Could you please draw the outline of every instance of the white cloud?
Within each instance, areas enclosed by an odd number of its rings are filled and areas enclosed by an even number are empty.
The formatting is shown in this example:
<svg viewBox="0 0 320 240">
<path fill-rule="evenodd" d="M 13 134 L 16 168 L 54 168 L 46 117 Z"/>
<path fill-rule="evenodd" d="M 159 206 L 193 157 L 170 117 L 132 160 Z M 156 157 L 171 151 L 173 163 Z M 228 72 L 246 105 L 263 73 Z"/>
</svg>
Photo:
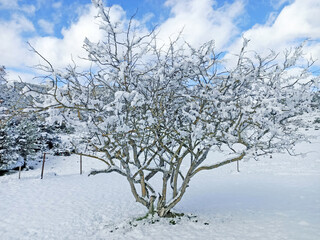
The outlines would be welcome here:
<svg viewBox="0 0 320 240">
<path fill-rule="evenodd" d="M 249 46 L 248 50 L 254 50 L 263 54 L 271 49 L 281 53 L 284 49 L 300 43 L 306 39 L 311 39 L 311 41 L 307 43 L 306 51 L 314 56 L 314 58 L 320 59 L 319 43 L 320 37 L 320 1 L 316 0 L 297 0 L 290 5 L 284 7 L 277 17 L 273 18 L 273 22 L 269 20 L 265 25 L 256 25 L 247 31 L 243 33 L 244 37 L 251 40 Z M 233 53 L 237 53 L 242 45 L 242 39 L 238 39 L 229 50 Z"/>
<path fill-rule="evenodd" d="M 35 79 L 35 75 L 34 73 L 30 73 L 31 68 L 29 69 L 21 69 L 21 71 L 14 71 L 12 70 L 8 71 L 8 73 L 6 77 L 9 82 L 13 82 L 22 80 L 22 81 L 30 83 L 39 83 L 39 80 Z"/>
<path fill-rule="evenodd" d="M 17 30 L 19 32 L 30 32 L 35 31 L 35 29 L 33 23 L 28 19 L 24 16 L 19 14 L 13 14 L 10 21 L 8 22 L 3 22 L 4 26 L 5 24 L 8 29 L 10 29 L 9 28 Z"/>
<path fill-rule="evenodd" d="M 57 9 L 61 7 L 62 6 L 62 2 L 60 1 L 56 2 L 55 1 L 52 5 L 53 8 Z"/>
<path fill-rule="evenodd" d="M 36 9 L 37 8 L 33 5 L 25 5 L 27 4 L 23 5 L 20 7 L 20 10 L 28 14 L 33 15 L 35 13 Z"/>
<path fill-rule="evenodd" d="M 20 35 L 27 32 L 31 32 L 36 31 L 31 21 L 24 17 L 25 16 L 15 14 L 9 21 L 0 21 L 0 52 L 1 52 L 0 56 L 0 60 L 1 64 L 6 66 L 7 68 L 11 67 L 15 67 L 28 66 L 32 58 L 27 48 L 27 44 Z"/>
<path fill-rule="evenodd" d="M 166 41 L 168 37 L 175 37 L 179 31 L 183 29 L 183 38 L 190 43 L 197 45 L 210 40 L 214 39 L 217 47 L 219 49 L 226 47 L 230 42 L 239 32 L 236 24 L 236 20 L 244 10 L 244 6 L 243 1 L 236 0 L 231 4 L 225 4 L 220 8 L 216 8 L 216 2 L 212 0 L 166 0 L 165 5 L 171 8 L 171 15 L 160 27 L 161 31 L 159 37 Z"/>
<path fill-rule="evenodd" d="M 47 21 L 43 19 L 39 19 L 38 22 L 39 25 L 44 32 L 48 34 L 53 34 L 54 32 L 54 24 L 51 22 Z"/>
<path fill-rule="evenodd" d="M 34 14 L 36 10 L 36 7 L 33 5 L 29 4 L 25 4 L 21 6 L 18 4 L 19 0 L 0 0 L 0 9 L 18 10 L 22 11 L 28 14 Z"/>
<path fill-rule="evenodd" d="M 18 8 L 19 4 L 18 6 L 18 0 L 0 0 L 0 8 L 9 9 Z"/>
<path fill-rule="evenodd" d="M 82 7 L 81 13 L 82 13 L 77 22 L 72 23 L 69 28 L 64 28 L 61 32 L 63 36 L 62 38 L 52 37 L 54 36 L 46 37 L 37 37 L 30 40 L 31 43 L 36 50 L 40 53 L 56 67 L 61 68 L 65 67 L 72 62 L 72 58 L 82 67 L 91 65 L 86 61 L 80 59 L 77 57 L 86 57 L 87 54 L 83 48 L 84 39 L 86 37 L 93 41 L 98 41 L 102 38 L 102 34 L 96 21 L 94 21 L 94 17 L 97 13 L 97 10 L 91 5 L 87 5 Z"/>
</svg>

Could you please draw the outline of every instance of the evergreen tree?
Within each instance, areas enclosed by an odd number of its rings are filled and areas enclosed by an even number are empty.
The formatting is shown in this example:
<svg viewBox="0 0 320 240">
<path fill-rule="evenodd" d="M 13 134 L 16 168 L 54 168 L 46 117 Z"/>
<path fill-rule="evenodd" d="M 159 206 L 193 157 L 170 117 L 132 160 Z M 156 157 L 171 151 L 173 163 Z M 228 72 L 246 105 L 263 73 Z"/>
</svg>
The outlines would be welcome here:
<svg viewBox="0 0 320 240">
<path fill-rule="evenodd" d="M 22 157 L 19 153 L 19 147 L 17 144 L 19 135 L 18 137 L 17 131 L 15 125 L 10 122 L 5 123 L 7 124 L 1 126 L 0 129 L 0 170 L 5 170 L 12 169 L 16 167 L 24 165 L 24 161 Z"/>
<path fill-rule="evenodd" d="M 26 167 L 29 160 L 39 152 L 51 152 L 52 154 L 64 152 L 60 146 L 61 141 L 58 132 L 60 131 L 57 126 L 51 126 L 46 124 L 38 117 L 33 116 L 31 117 L 21 116 L 13 118 L 4 125 L 0 127 L 0 170 L 7 170 L 15 168 L 19 166 Z"/>
<path fill-rule="evenodd" d="M 0 66 L 0 170 L 9 170 L 19 166 L 26 167 L 28 159 L 40 151 L 47 151 L 58 147 L 60 142 L 59 136 L 57 134 L 58 130 L 57 126 L 51 126 L 45 123 L 43 116 L 38 116 L 30 114 L 22 114 L 20 109 L 23 109 L 24 105 L 28 100 L 19 93 L 26 84 L 20 84 L 16 83 L 10 88 L 6 83 L 6 74 L 4 66 Z"/>
<path fill-rule="evenodd" d="M 6 76 L 5 67 L 4 66 L 0 66 L 0 84 L 4 83 L 5 81 L 5 74 Z"/>
<path fill-rule="evenodd" d="M 17 136 L 16 143 L 19 149 L 18 148 L 19 155 L 23 157 L 24 161 L 23 167 L 24 166 L 25 168 L 28 158 L 28 156 L 36 154 L 36 150 L 40 148 L 38 139 L 40 134 L 38 130 L 40 129 L 37 126 L 37 122 L 31 121 L 29 119 L 25 118 L 26 119 L 23 119 L 17 124 L 16 129 L 16 134 Z"/>
</svg>

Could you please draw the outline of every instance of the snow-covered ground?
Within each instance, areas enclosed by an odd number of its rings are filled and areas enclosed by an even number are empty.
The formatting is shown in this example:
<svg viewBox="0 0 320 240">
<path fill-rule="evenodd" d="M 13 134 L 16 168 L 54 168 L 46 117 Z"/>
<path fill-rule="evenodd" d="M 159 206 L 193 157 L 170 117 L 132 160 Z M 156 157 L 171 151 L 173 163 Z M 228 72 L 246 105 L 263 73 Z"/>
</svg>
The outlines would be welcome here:
<svg viewBox="0 0 320 240">
<path fill-rule="evenodd" d="M 89 158 L 83 158 L 84 175 L 79 175 L 79 156 L 63 157 L 48 157 L 45 167 L 44 179 L 40 180 L 41 163 L 33 170 L 23 171 L 19 181 L 18 174 L 14 174 L 0 177 L 0 239 L 137 239 L 215 239 L 220 240 L 243 239 L 265 239 L 316 240 L 320 238 L 320 131 L 312 129 L 319 137 L 310 144 L 304 143 L 297 146 L 298 150 L 309 153 L 304 157 L 292 157 L 286 154 L 278 154 L 256 161 L 240 162 L 240 174 L 236 170 L 236 164 L 231 164 L 215 170 L 201 173 L 193 179 L 185 196 L 174 211 L 197 215 L 195 218 L 175 219 L 176 225 L 169 224 L 170 219 L 163 219 L 153 224 L 134 221 L 134 219 L 145 214 L 146 210 L 133 200 L 126 179 L 116 174 L 102 174 L 88 177 L 89 170 L 104 168 L 104 164 Z M 216 154 L 212 153 L 209 157 L 214 158 Z"/>
</svg>

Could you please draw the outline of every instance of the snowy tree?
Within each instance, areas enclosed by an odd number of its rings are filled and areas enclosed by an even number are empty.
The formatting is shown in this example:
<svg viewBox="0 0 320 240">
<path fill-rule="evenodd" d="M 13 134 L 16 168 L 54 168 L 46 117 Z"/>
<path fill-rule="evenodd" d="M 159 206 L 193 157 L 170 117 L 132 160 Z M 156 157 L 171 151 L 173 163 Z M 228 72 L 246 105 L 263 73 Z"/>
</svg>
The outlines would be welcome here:
<svg viewBox="0 0 320 240">
<path fill-rule="evenodd" d="M 6 121 L 15 114 L 19 114 L 20 113 L 19 109 L 21 108 L 22 104 L 22 95 L 18 92 L 21 92 L 15 86 L 11 86 L 11 84 L 8 84 L 6 71 L 4 66 L 0 67 L 0 125 L 4 125 Z"/>
<path fill-rule="evenodd" d="M 51 125 L 45 124 L 41 117 L 32 114 L 30 115 L 23 115 L 10 117 L 0 128 L 0 170 L 10 170 L 20 166 L 23 168 L 27 167 L 28 161 L 33 158 L 39 152 L 50 152 L 54 154 L 60 150 L 61 141 L 58 133 L 58 129 Z"/>
<path fill-rule="evenodd" d="M 38 130 L 37 123 L 34 118 L 32 122 L 31 120 L 25 117 L 14 117 L 5 123 L 5 125 L 0 128 L 0 141 L 1 145 L 0 150 L 0 169 L 9 170 L 21 166 L 24 168 L 27 166 L 27 162 L 30 157 L 35 154 L 37 150 L 41 148 L 41 142 L 37 139 L 41 136 Z"/>
<path fill-rule="evenodd" d="M 15 128 L 11 128 L 9 122 L 12 116 L 12 110 L 14 107 L 14 103 L 15 98 L 13 96 L 12 91 L 7 85 L 6 72 L 4 66 L 0 66 L 0 170 L 4 170 L 23 164 L 22 156 L 19 156 L 18 151 L 16 144 L 16 134 L 11 131 Z"/>
<path fill-rule="evenodd" d="M 15 167 L 23 165 L 23 158 L 18 154 L 18 150 L 16 144 L 16 135 L 12 135 L 12 130 L 14 130 L 7 125 L 5 125 L 0 127 L 0 171 L 2 170 L 6 170 L 11 169 Z"/>
<path fill-rule="evenodd" d="M 0 67 L 0 170 L 6 171 L 7 170 L 13 169 L 19 166 L 26 167 L 28 159 L 34 155 L 37 152 L 41 150 L 48 150 L 50 144 L 52 148 L 58 146 L 60 141 L 52 126 L 48 126 L 43 120 L 45 119 L 40 114 L 36 115 L 32 113 L 23 113 L 23 109 L 27 106 L 28 99 L 23 97 L 19 92 L 26 84 L 22 83 L 15 83 L 10 86 L 7 85 L 5 67 Z"/>
<path fill-rule="evenodd" d="M 1 119 L 3 116 L 2 117 L 4 110 L 7 110 L 2 106 L 4 102 L 4 100 L 6 89 L 6 84 L 5 86 L 6 82 L 5 75 L 6 75 L 5 68 L 4 66 L 0 66 L 0 109 Z"/>
<path fill-rule="evenodd" d="M 0 141 L 1 145 L 0 150 L 0 170 L 10 170 L 15 168 L 19 166 L 25 167 L 27 162 L 27 157 L 26 153 L 31 149 L 27 148 L 33 144 L 27 141 L 33 136 L 28 134 L 32 133 L 29 130 L 24 132 L 20 130 L 27 130 L 22 128 L 22 124 L 21 126 L 16 120 L 11 119 L 10 121 L 6 122 L 6 124 L 0 128 L 0 136 L 1 134 Z"/>
<path fill-rule="evenodd" d="M 3 128 L 6 122 L 10 115 L 9 113 L 10 111 L 10 107 L 11 97 L 9 89 L 7 85 L 6 74 L 5 68 L 4 66 L 0 66 L 0 129 Z"/>
<path fill-rule="evenodd" d="M 6 81 L 5 78 L 6 72 L 5 71 L 5 67 L 4 66 L 0 66 L 0 84 L 2 84 Z"/>
<path fill-rule="evenodd" d="M 310 110 L 310 101 L 312 97 L 311 86 L 317 80 L 308 72 L 312 62 L 299 67 L 299 74 L 293 74 L 291 70 L 300 63 L 302 55 L 302 45 L 285 52 L 281 64 L 278 55 L 273 52 L 266 56 L 246 52 L 247 39 L 245 40 L 235 67 L 230 69 L 224 67 L 220 55 L 215 53 L 213 40 L 198 47 L 194 47 L 185 42 L 179 37 L 168 44 L 159 45 L 155 30 L 143 35 L 146 30 L 135 19 L 116 21 L 112 21 L 112 9 L 104 7 L 101 1 L 95 0 L 94 5 L 98 8 L 101 27 L 105 34 L 105 40 L 97 43 L 85 40 L 84 47 L 88 53 L 88 60 L 92 62 L 90 71 L 78 71 L 76 65 L 69 66 L 64 71 L 58 70 L 38 52 L 33 49 L 46 63 L 37 67 L 46 72 L 46 80 L 50 82 L 47 91 L 42 93 L 30 87 L 24 89 L 24 93 L 33 97 L 33 108 L 39 111 L 47 111 L 50 116 L 47 121 L 64 121 L 75 128 L 78 134 L 74 141 L 77 153 L 96 158 L 108 165 L 106 170 L 92 172 L 92 174 L 116 172 L 124 176 L 128 182 L 135 200 L 148 208 L 150 215 L 155 213 L 162 217 L 170 215 L 172 209 L 182 198 L 193 176 L 205 170 L 211 170 L 241 160 L 281 151 L 290 151 L 295 142 L 305 139 L 297 130 L 295 117 Z M 225 159 L 207 159 L 209 151 L 223 151 L 229 154 Z M 160 177 L 162 184 L 155 184 Z"/>
</svg>

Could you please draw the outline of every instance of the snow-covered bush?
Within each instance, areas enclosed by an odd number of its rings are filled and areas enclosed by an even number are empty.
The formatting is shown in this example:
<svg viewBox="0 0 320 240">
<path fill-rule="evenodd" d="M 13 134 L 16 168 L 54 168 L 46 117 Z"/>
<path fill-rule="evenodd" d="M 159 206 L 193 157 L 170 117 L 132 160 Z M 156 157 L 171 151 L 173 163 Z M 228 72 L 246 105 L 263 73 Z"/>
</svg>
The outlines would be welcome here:
<svg viewBox="0 0 320 240">
<path fill-rule="evenodd" d="M 110 15 L 110 9 L 103 6 L 101 1 L 93 1 L 99 12 L 102 30 L 105 34 L 105 40 L 94 44 L 86 38 L 84 46 L 93 67 L 88 72 L 78 72 L 76 66 L 69 66 L 63 71 L 58 71 L 42 56 L 34 50 L 47 64 L 41 66 L 51 82 L 46 93 L 30 88 L 23 89 L 27 95 L 33 97 L 33 109 L 48 111 L 48 121 L 64 121 L 75 129 L 77 134 L 74 143 L 77 152 L 96 158 L 106 163 L 107 170 L 91 172 L 95 174 L 101 172 L 116 172 L 127 178 L 135 200 L 148 208 L 150 213 L 156 213 L 161 217 L 169 215 L 171 210 L 182 198 L 193 176 L 202 171 L 214 169 L 233 162 L 279 151 L 289 151 L 295 142 L 305 139 L 296 129 L 298 122 L 292 121 L 293 117 L 309 111 L 312 97 L 311 86 L 317 80 L 308 73 L 308 62 L 296 76 L 290 70 L 301 60 L 302 52 L 301 45 L 284 53 L 282 64 L 273 51 L 268 56 L 250 55 L 246 52 L 247 39 L 239 54 L 236 66 L 228 70 L 214 50 L 214 41 L 208 42 L 197 48 L 189 45 L 179 38 L 166 45 L 158 45 L 157 36 L 154 31 L 143 35 L 144 29 L 133 20 L 114 23 Z M 224 159 L 206 159 L 210 150 L 228 152 L 229 156 Z M 154 178 L 162 178 L 162 186 L 154 185 Z"/>
</svg>

